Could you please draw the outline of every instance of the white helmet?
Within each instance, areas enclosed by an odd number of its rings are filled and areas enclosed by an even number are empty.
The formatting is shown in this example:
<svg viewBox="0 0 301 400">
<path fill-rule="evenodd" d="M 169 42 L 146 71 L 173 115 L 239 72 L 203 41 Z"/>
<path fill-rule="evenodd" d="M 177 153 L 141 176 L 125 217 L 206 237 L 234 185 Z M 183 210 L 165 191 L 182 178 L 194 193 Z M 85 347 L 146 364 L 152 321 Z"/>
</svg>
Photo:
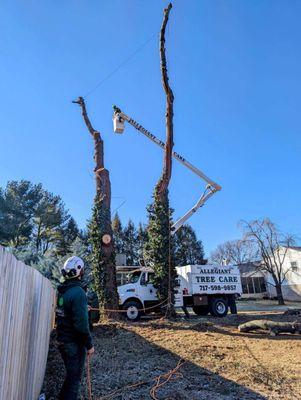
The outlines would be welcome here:
<svg viewBox="0 0 301 400">
<path fill-rule="evenodd" d="M 72 256 L 66 260 L 63 267 L 61 271 L 63 276 L 67 279 L 70 278 L 74 278 L 80 276 L 81 273 L 84 267 L 84 263 L 82 259 L 76 256 Z"/>
</svg>

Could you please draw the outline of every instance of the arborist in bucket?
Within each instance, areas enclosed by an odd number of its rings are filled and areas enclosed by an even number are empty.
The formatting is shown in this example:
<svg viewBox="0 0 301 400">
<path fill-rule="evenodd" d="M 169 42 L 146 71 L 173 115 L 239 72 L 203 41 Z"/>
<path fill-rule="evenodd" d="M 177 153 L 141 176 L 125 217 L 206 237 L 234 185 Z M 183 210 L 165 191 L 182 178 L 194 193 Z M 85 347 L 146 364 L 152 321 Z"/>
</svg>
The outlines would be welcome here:
<svg viewBox="0 0 301 400">
<path fill-rule="evenodd" d="M 58 287 L 57 309 L 56 313 L 57 319 L 57 337 L 58 345 L 66 370 L 66 377 L 59 396 L 59 400 L 77 400 L 81 378 L 84 367 L 86 354 L 90 356 L 94 353 L 94 349 L 89 328 L 87 299 L 81 281 L 84 271 L 84 263 L 81 258 L 73 256 L 68 259 L 63 266 L 62 273 L 66 281 Z"/>
</svg>

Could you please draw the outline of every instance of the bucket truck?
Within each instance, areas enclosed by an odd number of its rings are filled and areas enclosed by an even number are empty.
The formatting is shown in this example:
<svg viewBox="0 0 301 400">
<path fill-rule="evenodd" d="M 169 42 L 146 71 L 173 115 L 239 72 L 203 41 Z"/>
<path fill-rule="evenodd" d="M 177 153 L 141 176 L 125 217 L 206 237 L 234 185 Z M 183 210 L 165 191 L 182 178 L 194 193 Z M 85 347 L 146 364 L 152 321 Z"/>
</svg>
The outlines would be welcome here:
<svg viewBox="0 0 301 400">
<path fill-rule="evenodd" d="M 235 300 L 242 292 L 241 281 L 238 266 L 194 265 L 184 266 L 176 267 L 178 285 L 175 292 L 175 306 L 185 308 L 190 306 L 197 315 L 206 315 L 210 312 L 213 316 L 222 317 L 227 315 L 229 307 L 232 313 L 236 313 L 236 307 Z M 119 286 L 118 291 L 120 299 L 120 305 L 125 311 L 128 319 L 134 321 L 139 319 L 141 315 L 154 310 L 159 301 L 154 287 L 152 283 L 152 278 L 154 271 L 148 267 L 141 267 L 134 271 L 130 276 L 127 284 Z M 173 152 L 173 157 L 207 183 L 206 188 L 195 205 L 172 225 L 172 235 L 215 193 L 221 190 L 221 186 L 216 183 L 178 153 Z M 165 148 L 165 143 L 163 142 L 137 122 L 121 111 L 118 107 L 114 106 L 113 124 L 115 133 L 121 134 L 124 132 L 125 122 L 127 122 L 161 148 Z"/>
</svg>

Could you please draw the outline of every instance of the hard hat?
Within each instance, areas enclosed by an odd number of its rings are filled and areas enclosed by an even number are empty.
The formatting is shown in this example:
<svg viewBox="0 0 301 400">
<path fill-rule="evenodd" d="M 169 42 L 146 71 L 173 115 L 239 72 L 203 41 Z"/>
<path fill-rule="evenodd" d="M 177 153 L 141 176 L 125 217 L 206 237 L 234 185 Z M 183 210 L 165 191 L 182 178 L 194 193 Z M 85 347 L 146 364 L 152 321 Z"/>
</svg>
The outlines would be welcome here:
<svg viewBox="0 0 301 400">
<path fill-rule="evenodd" d="M 76 256 L 72 256 L 66 260 L 63 267 L 61 271 L 63 276 L 68 279 L 69 278 L 74 278 L 80 276 L 81 273 L 84 268 L 84 263 L 82 259 Z"/>
</svg>

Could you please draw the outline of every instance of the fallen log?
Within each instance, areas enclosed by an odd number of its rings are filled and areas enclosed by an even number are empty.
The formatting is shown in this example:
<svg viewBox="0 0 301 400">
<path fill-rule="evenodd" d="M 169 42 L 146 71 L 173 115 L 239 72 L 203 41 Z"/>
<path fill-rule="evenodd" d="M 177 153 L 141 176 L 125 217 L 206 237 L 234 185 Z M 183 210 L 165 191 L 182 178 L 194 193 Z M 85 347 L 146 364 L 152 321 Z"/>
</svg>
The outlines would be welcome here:
<svg viewBox="0 0 301 400">
<path fill-rule="evenodd" d="M 266 320 L 253 320 L 243 324 L 238 325 L 238 332 L 246 332 L 259 330 L 263 330 L 268 331 L 271 336 L 275 336 L 281 333 L 290 333 L 294 334 L 296 333 L 301 334 L 301 323 L 293 322 L 277 322 Z"/>
<path fill-rule="evenodd" d="M 301 315 L 301 309 L 289 309 L 285 311 L 283 315 L 288 316 L 292 316 L 293 314 L 293 316 L 297 315 Z"/>
</svg>

